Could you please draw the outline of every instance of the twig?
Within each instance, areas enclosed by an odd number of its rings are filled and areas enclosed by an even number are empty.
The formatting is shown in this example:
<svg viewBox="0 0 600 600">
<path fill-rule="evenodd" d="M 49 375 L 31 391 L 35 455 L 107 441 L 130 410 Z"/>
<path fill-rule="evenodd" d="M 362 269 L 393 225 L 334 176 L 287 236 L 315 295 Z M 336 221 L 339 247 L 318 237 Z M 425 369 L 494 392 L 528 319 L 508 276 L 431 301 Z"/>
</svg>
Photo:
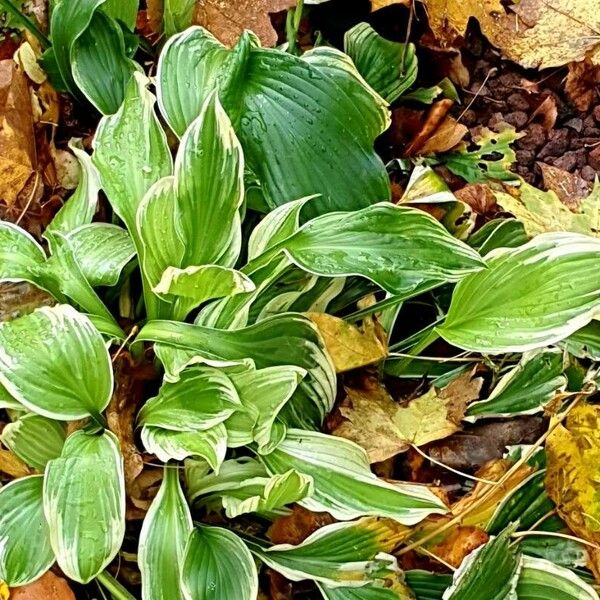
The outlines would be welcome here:
<svg viewBox="0 0 600 600">
<path fill-rule="evenodd" d="M 457 123 L 459 123 L 465 114 L 470 108 L 478 97 L 481 91 L 491 76 L 499 70 L 495 67 L 489 70 L 486 76 L 471 100 L 460 114 L 456 120 Z"/>
<path fill-rule="evenodd" d="M 36 171 L 35 176 L 33 187 L 26 204 L 19 216 L 15 222 L 18 225 L 25 215 L 31 204 L 35 195 L 40 178 L 39 171 Z"/>
</svg>

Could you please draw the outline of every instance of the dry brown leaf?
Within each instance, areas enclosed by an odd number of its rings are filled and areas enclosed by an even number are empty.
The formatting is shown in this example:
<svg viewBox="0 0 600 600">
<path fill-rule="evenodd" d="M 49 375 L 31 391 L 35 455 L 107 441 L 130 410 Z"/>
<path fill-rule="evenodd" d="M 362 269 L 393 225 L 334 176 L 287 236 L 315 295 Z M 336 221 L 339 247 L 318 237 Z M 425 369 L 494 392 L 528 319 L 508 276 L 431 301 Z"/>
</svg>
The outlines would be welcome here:
<svg viewBox="0 0 600 600">
<path fill-rule="evenodd" d="M 558 115 L 558 111 L 556 99 L 551 95 L 549 95 L 541 102 L 539 106 L 535 109 L 530 118 L 530 122 L 534 121 L 542 125 L 545 130 L 549 131 L 554 128 Z"/>
<path fill-rule="evenodd" d="M 496 205 L 496 200 L 492 191 L 488 185 L 482 184 L 469 184 L 453 193 L 457 198 L 468 205 L 475 213 L 482 215 L 486 215 L 495 209 Z"/>
<path fill-rule="evenodd" d="M 2 60 L 0 64 L 0 201 L 4 201 L 9 207 L 13 205 L 31 177 L 36 166 L 36 154 L 33 127 L 33 119 L 29 89 L 26 77 L 12 60 Z"/>
<path fill-rule="evenodd" d="M 46 292 L 26 282 L 0 282 L 0 321 L 10 320 L 29 313 L 42 306 L 53 306 L 57 301 Z"/>
<path fill-rule="evenodd" d="M 126 520 L 139 520 L 143 519 L 157 493 L 162 480 L 163 472 L 162 468 L 154 468 L 146 467 L 130 485 L 128 492 L 128 499 L 132 503 L 126 507 Z"/>
<path fill-rule="evenodd" d="M 291 514 L 276 519 L 269 528 L 267 534 L 268 538 L 275 544 L 288 543 L 294 545 L 300 544 L 303 541 L 312 533 L 323 526 L 331 524 L 335 522 L 333 516 L 326 512 L 314 512 L 296 504 L 293 505 Z"/>
<path fill-rule="evenodd" d="M 379 384 L 365 386 L 361 389 L 346 388 L 347 396 L 338 409 L 346 420 L 337 426 L 331 433 L 351 440 L 362 446 L 367 452 L 370 462 L 380 462 L 408 449 L 413 445 L 419 446 L 448 436 L 460 429 L 460 423 L 469 402 L 478 399 L 482 383 L 482 378 L 472 378 L 472 373 L 463 373 L 447 386 L 439 390 L 433 387 L 426 393 L 410 401 L 404 406 L 394 401 L 385 388 Z"/>
<path fill-rule="evenodd" d="M 49 571 L 34 582 L 27 585 L 10 589 L 10 600 L 75 600 L 75 596 L 66 580 L 56 575 L 51 571 Z"/>
<path fill-rule="evenodd" d="M 32 473 L 28 466 L 9 450 L 0 449 L 0 471 L 15 479 L 27 476 Z"/>
<path fill-rule="evenodd" d="M 561 424 L 557 425 L 548 438 L 546 444 L 547 466 L 545 485 L 549 496 L 556 505 L 558 513 L 574 533 L 591 542 L 600 543 L 600 492 L 598 486 L 600 479 L 600 405 L 578 404 L 568 415 L 565 426 Z"/>
<path fill-rule="evenodd" d="M 584 112 L 589 110 L 596 94 L 600 83 L 600 66 L 591 64 L 590 59 L 580 62 L 573 62 L 569 64 L 567 78 L 565 84 L 565 92 L 568 98 L 578 110 Z"/>
<path fill-rule="evenodd" d="M 551 190 L 557 195 L 561 202 L 569 208 L 573 210 L 577 209 L 580 201 L 589 195 L 589 184 L 584 179 L 577 175 L 539 161 L 538 164 L 542 172 L 544 186 L 547 190 Z"/>
<path fill-rule="evenodd" d="M 252 30 L 259 38 L 263 46 L 271 47 L 277 44 L 277 34 L 271 24 L 269 14 L 282 11 L 294 6 L 297 0 L 197 0 L 193 21 L 194 24 L 203 26 L 225 45 L 233 47 L 244 30 Z"/>
<path fill-rule="evenodd" d="M 489 535 L 481 528 L 472 526 L 459 526 L 452 529 L 449 535 L 443 541 L 431 548 L 431 552 L 444 561 L 457 568 L 460 566 L 464 558 L 474 550 L 486 543 L 489 539 Z"/>
<path fill-rule="evenodd" d="M 327 350 L 333 361 L 337 373 L 339 373 L 376 363 L 386 358 L 388 354 L 387 345 L 377 334 L 375 327 L 371 323 L 361 329 L 339 318 L 323 313 L 307 313 L 308 318 L 317 326 L 324 341 Z"/>
<path fill-rule="evenodd" d="M 555 67 L 583 60 L 588 57 L 592 64 L 600 64 L 600 14 L 596 0 L 521 0 L 512 4 L 506 10 L 502 0 L 424 0 L 429 18 L 430 27 L 439 40 L 450 46 L 457 37 L 465 34 L 469 19 L 473 16 L 479 23 L 482 31 L 492 44 L 500 48 L 506 57 L 526 67 L 535 68 Z"/>
<path fill-rule="evenodd" d="M 468 131 L 468 129 L 465 125 L 458 123 L 451 115 L 446 117 L 420 149 L 417 154 L 425 156 L 445 152 L 450 150 L 460 143 Z"/>
</svg>

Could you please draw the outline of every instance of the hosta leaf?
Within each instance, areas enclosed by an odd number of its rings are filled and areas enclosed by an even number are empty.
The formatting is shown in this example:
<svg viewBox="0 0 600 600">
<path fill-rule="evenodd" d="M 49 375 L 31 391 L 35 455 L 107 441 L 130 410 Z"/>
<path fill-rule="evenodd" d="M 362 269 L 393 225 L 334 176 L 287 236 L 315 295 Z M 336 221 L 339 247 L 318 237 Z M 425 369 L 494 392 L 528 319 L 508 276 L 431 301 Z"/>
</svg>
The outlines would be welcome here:
<svg viewBox="0 0 600 600">
<path fill-rule="evenodd" d="M 147 401 L 138 414 L 138 424 L 177 431 L 204 431 L 223 422 L 236 411 L 243 408 L 238 393 L 227 375 L 221 370 L 209 367 L 192 367 L 184 371 L 177 382 L 164 382 L 157 396 Z"/>
<path fill-rule="evenodd" d="M 479 418 L 504 417 L 519 414 L 532 414 L 541 411 L 546 403 L 553 399 L 556 393 L 565 389 L 567 381 L 563 373 L 563 352 L 558 349 L 547 349 L 525 353 L 518 364 L 501 378 L 487 399 L 469 404 L 466 421 L 473 421 Z"/>
<path fill-rule="evenodd" d="M 42 307 L 29 314 L 14 320 L 0 324 L 0 381 L 12 396 L 31 410 L 44 416 L 61 420 L 71 420 L 98 415 L 107 405 L 112 394 L 113 378 L 110 358 L 101 335 L 86 317 L 68 305 L 58 305 L 53 307 Z"/>
<path fill-rule="evenodd" d="M 281 410 L 294 393 L 297 387 L 306 374 L 304 370 L 297 367 L 284 365 L 255 370 L 249 370 L 239 373 L 230 373 L 230 378 L 238 393 L 244 410 L 238 411 L 231 415 L 225 423 L 228 433 L 228 447 L 242 446 L 256 441 L 258 452 L 269 452 L 274 442 L 279 441 L 278 436 L 273 435 L 274 424 Z"/>
<path fill-rule="evenodd" d="M 19 417 L 16 421 L 6 424 L 0 436 L 0 441 L 25 463 L 34 468 L 43 471 L 48 461 L 60 456 L 66 436 L 65 428 L 62 423 L 39 415 L 29 413 Z"/>
<path fill-rule="evenodd" d="M 139 6 L 139 0 L 106 0 L 102 6 L 103 12 L 125 24 L 130 30 L 134 30 Z"/>
<path fill-rule="evenodd" d="M 510 545 L 510 537 L 514 531 L 515 527 L 508 527 L 499 535 L 467 556 L 463 561 L 460 567 L 454 574 L 452 584 L 443 594 L 443 600 L 462 600 L 467 598 L 475 600 L 517 600 L 516 587 L 520 569 L 520 555 L 517 547 Z"/>
<path fill-rule="evenodd" d="M 200 457 L 204 459 L 212 469 L 218 472 L 221 464 L 224 460 L 227 449 L 227 430 L 223 424 L 219 424 L 209 429 L 202 431 L 177 431 L 148 426 L 142 427 L 141 434 L 142 443 L 148 452 L 154 454 L 163 462 L 170 460 L 182 460 L 191 456 Z"/>
<path fill-rule="evenodd" d="M 69 147 L 79 162 L 79 181 L 77 187 L 71 196 L 58 212 L 44 231 L 44 236 L 52 246 L 54 233 L 60 233 L 66 235 L 81 225 L 85 225 L 91 222 L 96 211 L 100 186 L 99 174 L 93 164 L 89 155 L 76 143 L 71 140 Z"/>
<path fill-rule="evenodd" d="M 107 431 L 100 435 L 93 435 L 79 429 L 66 440 L 61 457 L 47 463 L 44 479 L 44 511 L 50 530 L 50 540 L 59 565 L 65 574 L 76 581 L 86 583 L 98 575 L 116 555 L 121 546 L 125 531 L 125 497 L 123 463 L 118 440 L 111 432 Z"/>
<path fill-rule="evenodd" d="M 118 226 L 106 223 L 91 223 L 72 230 L 67 236 L 67 240 L 84 276 L 92 287 L 105 286 L 114 286 L 118 281 L 123 269 L 135 256 L 135 250 L 131 238 L 125 229 Z"/>
<path fill-rule="evenodd" d="M 417 75 L 417 60 L 415 46 L 411 44 L 404 44 L 388 40 L 382 37 L 367 23 L 362 22 L 355 26 L 345 34 L 344 43 L 344 50 L 352 59 L 357 69 L 371 87 L 387 101 L 392 103 L 406 91 L 415 82 Z"/>
<path fill-rule="evenodd" d="M 71 69 L 73 78 L 78 87 L 90 102 L 103 114 L 114 114 L 122 104 L 128 83 L 134 71 L 140 68 L 134 61 L 127 56 L 122 29 L 116 21 L 101 11 L 96 11 L 93 15 L 88 27 L 82 35 L 74 42 L 71 52 Z"/>
<path fill-rule="evenodd" d="M 175 466 L 165 466 L 162 484 L 145 517 L 140 535 L 138 554 L 138 562 L 142 578 L 142 600 L 183 600 L 183 595 L 180 590 L 179 580 L 186 543 L 193 528 L 192 518 L 179 482 L 179 469 Z"/>
<path fill-rule="evenodd" d="M 185 551 L 181 574 L 181 587 L 185 600 L 254 600 L 258 594 L 258 576 L 254 561 L 247 547 L 237 535 L 229 530 L 218 527 L 197 526 L 190 535 Z"/>
<path fill-rule="evenodd" d="M 410 588 L 414 593 L 417 600 L 441 600 L 443 594 L 446 588 L 450 586 L 452 580 L 452 576 L 445 574 L 441 574 L 420 570 L 410 570 L 405 572 L 405 576 Z"/>
<path fill-rule="evenodd" d="M 317 586 L 326 600 L 413 600 L 414 597 L 410 589 L 403 583 L 402 575 L 398 573 L 391 586 L 388 585 L 389 581 L 384 585 L 376 583 L 369 583 L 360 587 L 345 587 L 341 586 L 335 587 L 327 586 L 323 584 L 317 584 Z"/>
<path fill-rule="evenodd" d="M 586 326 L 572 334 L 564 340 L 563 344 L 567 352 L 579 358 L 589 358 L 595 361 L 600 361 L 600 322 L 597 320 L 593 320 Z"/>
<path fill-rule="evenodd" d="M 600 272 L 595 266 L 600 256 L 600 240 L 582 235 L 566 233 L 541 234 L 530 242 L 515 249 L 496 251 L 487 257 L 489 269 L 469 276 L 456 286 L 445 322 L 436 329 L 445 340 L 461 348 L 487 353 L 520 352 L 550 345 L 565 338 L 588 323 L 600 308 Z"/>
<path fill-rule="evenodd" d="M 445 505 L 424 486 L 390 483 L 376 477 L 370 470 L 366 452 L 359 446 L 345 439 L 315 432 L 289 429 L 286 438 L 270 454 L 259 456 L 271 474 L 281 474 L 291 469 L 312 477 L 314 482 L 314 494 L 300 503 L 310 510 L 330 512 L 336 519 L 348 520 L 365 515 L 385 516 L 407 525 L 415 524 L 430 514 L 446 512 Z"/>
<path fill-rule="evenodd" d="M 360 586 L 369 581 L 391 579 L 398 568 L 395 558 L 389 554 L 395 546 L 405 538 L 407 531 L 393 522 L 374 518 L 365 518 L 355 522 L 345 523 L 336 523 L 320 528 L 298 545 L 280 544 L 269 547 L 249 542 L 250 550 L 254 553 L 265 563 L 292 581 L 311 579 L 330 585 L 342 584 Z"/>
<path fill-rule="evenodd" d="M 580 578 L 572 571 L 547 560 L 523 556 L 521 570 L 517 587 L 518 600 L 546 600 L 550 597 L 554 600 L 598 600 L 599 596 L 595 589 Z"/>
<path fill-rule="evenodd" d="M 196 6 L 195 0 L 164 0 L 163 7 L 163 27 L 164 33 L 167 38 L 179 32 L 184 30 L 191 25 L 195 6 Z"/>
<path fill-rule="evenodd" d="M 521 544 L 522 551 L 525 555 L 539 558 L 550 561 L 556 565 L 571 568 L 584 567 L 587 565 L 588 557 L 586 546 L 573 540 L 560 537 L 546 536 L 543 531 L 540 535 L 527 536 Z"/>
<path fill-rule="evenodd" d="M 35 475 L 13 481 L 0 489 L 0 580 L 11 586 L 22 586 L 36 579 L 49 569 L 55 560 L 50 543 L 48 526 L 44 517 L 42 497 L 43 477 Z"/>
<path fill-rule="evenodd" d="M 161 55 L 158 70 L 158 93 L 161 110 L 172 129 L 180 136 L 198 114 L 208 94 L 216 87 L 227 111 L 233 120 L 249 166 L 259 179 L 268 204 L 273 207 L 316 192 L 323 195 L 306 209 L 313 215 L 340 209 L 357 209 L 377 201 L 390 199 L 389 181 L 382 162 L 373 150 L 373 142 L 389 125 L 389 116 L 386 103 L 366 85 L 348 57 L 331 48 L 318 48 L 298 57 L 275 50 L 258 48 L 256 38 L 244 33 L 234 49 L 228 50 L 203 28 L 195 27 L 169 39 Z M 361 179 L 360 191 L 352 182 Z M 279 135 L 284 130 L 290 135 Z"/>
<path fill-rule="evenodd" d="M 183 360 L 190 360 L 198 356 L 210 361 L 243 361 L 247 359 L 253 360 L 257 369 L 273 366 L 292 365 L 306 370 L 307 374 L 282 412 L 282 418 L 289 424 L 297 423 L 314 427 L 318 425 L 332 407 L 335 394 L 335 376 L 330 359 L 324 351 L 322 341 L 316 329 L 308 319 L 296 314 L 282 314 L 264 320 L 252 326 L 234 331 L 222 330 L 169 321 L 157 321 L 148 323 L 138 335 L 137 340 L 158 342 L 185 351 Z M 168 371 L 177 372 L 177 365 L 164 365 Z"/>
<path fill-rule="evenodd" d="M 44 262 L 46 258 L 43 250 L 30 234 L 16 225 L 2 220 L 0 224 L 0 281 L 16 281 L 23 280 L 36 283 L 35 271 L 38 266 Z"/>
<path fill-rule="evenodd" d="M 245 271 L 250 271 L 268 257 L 283 249 L 297 266 L 315 274 L 325 276 L 337 276 L 360 275 L 368 278 L 390 293 L 400 294 L 414 288 L 423 281 L 457 281 L 469 274 L 479 271 L 485 266 L 478 253 L 450 235 L 436 220 L 420 210 L 381 203 L 355 212 L 334 213 L 316 218 L 306 224 L 295 234 L 269 250 L 250 264 Z"/>
<path fill-rule="evenodd" d="M 516 219 L 495 219 L 487 223 L 470 236 L 466 243 L 478 250 L 483 257 L 493 250 L 500 248 L 515 248 L 524 244 L 529 241 L 529 237 L 526 233 L 522 222 Z"/>
</svg>

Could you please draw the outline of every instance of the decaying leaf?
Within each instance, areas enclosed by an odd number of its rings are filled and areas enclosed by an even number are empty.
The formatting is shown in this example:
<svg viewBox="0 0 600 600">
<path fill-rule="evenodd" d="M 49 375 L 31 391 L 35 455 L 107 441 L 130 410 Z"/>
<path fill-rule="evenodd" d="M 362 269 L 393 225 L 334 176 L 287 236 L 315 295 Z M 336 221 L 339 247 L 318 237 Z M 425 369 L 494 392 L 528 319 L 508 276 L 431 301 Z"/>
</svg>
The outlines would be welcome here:
<svg viewBox="0 0 600 600">
<path fill-rule="evenodd" d="M 335 520 L 328 512 L 313 512 L 299 505 L 294 505 L 291 514 L 277 519 L 270 527 L 267 534 L 270 540 L 275 544 L 290 544 L 295 545 L 299 544 L 307 538 L 311 533 L 324 526 L 335 522 Z"/>
<path fill-rule="evenodd" d="M 577 109 L 583 112 L 587 111 L 591 106 L 594 99 L 594 94 L 600 83 L 600 65 L 591 64 L 591 60 L 587 59 L 580 62 L 573 62 L 569 64 L 567 78 L 565 84 L 565 92 L 567 96 Z"/>
<path fill-rule="evenodd" d="M 580 201 L 589 194 L 589 187 L 588 183 L 578 175 L 550 165 L 540 162 L 539 165 L 542 172 L 543 182 L 546 189 L 555 193 L 563 204 L 568 207 L 577 210 Z"/>
<path fill-rule="evenodd" d="M 56 302 L 48 293 L 38 288 L 27 282 L 2 282 L 0 285 L 0 321 L 10 320 L 29 313 L 38 307 L 54 305 Z"/>
<path fill-rule="evenodd" d="M 18 478 L 24 477 L 31 474 L 31 471 L 27 465 L 16 456 L 13 452 L 4 449 L 0 449 L 0 472 L 4 473 L 15 479 Z"/>
<path fill-rule="evenodd" d="M 565 426 L 558 424 L 548 438 L 546 445 L 547 467 L 545 484 L 549 496 L 555 503 L 559 514 L 575 534 L 591 542 L 600 543 L 600 492 L 597 484 L 600 479 L 600 406 L 589 404 L 578 404 L 568 415 Z"/>
<path fill-rule="evenodd" d="M 408 7 L 412 6 L 412 0 L 371 0 L 371 11 L 373 12 L 389 6 L 396 5 L 402 5 Z"/>
<path fill-rule="evenodd" d="M 317 327 L 323 338 L 327 350 L 333 361 L 336 371 L 340 373 L 371 364 L 377 363 L 387 357 L 387 345 L 382 336 L 378 336 L 375 327 L 369 327 L 361 329 L 341 319 L 325 313 L 308 313 L 307 315 Z"/>
<path fill-rule="evenodd" d="M 51 570 L 35 581 L 27 585 L 10 589 L 10 600 L 75 600 L 75 596 L 65 579 L 57 576 Z"/>
<path fill-rule="evenodd" d="M 233 46 L 244 30 L 252 30 L 259 38 L 264 47 L 274 46 L 277 42 L 277 35 L 271 24 L 269 14 L 282 11 L 295 6 L 295 0 L 198 0 L 194 14 L 193 23 L 205 27 L 218 39 L 227 46 Z"/>
<path fill-rule="evenodd" d="M 336 427 L 332 433 L 356 442 L 366 449 L 370 462 L 379 462 L 406 450 L 412 445 L 420 446 L 448 436 L 460 429 L 460 423 L 469 402 L 478 398 L 482 383 L 481 378 L 473 378 L 471 373 L 464 373 L 440 390 L 433 387 L 426 393 L 410 401 L 404 406 L 394 401 L 385 388 L 378 384 L 371 383 L 361 389 L 346 388 L 347 397 L 339 408 L 341 414 L 346 420 Z"/>
<path fill-rule="evenodd" d="M 40 66 L 38 62 L 36 54 L 30 42 L 24 41 L 15 53 L 14 58 L 15 62 L 19 65 L 22 71 L 36 84 L 42 84 L 47 78 L 46 74 Z"/>
<path fill-rule="evenodd" d="M 454 567 L 458 568 L 462 562 L 464 558 L 474 550 L 484 544 L 489 540 L 489 536 L 483 529 L 473 526 L 459 526 L 451 530 L 450 534 L 441 542 L 431 549 L 432 553 Z"/>
<path fill-rule="evenodd" d="M 570 62 L 583 60 L 587 56 L 593 64 L 600 64 L 600 39 L 598 35 L 598 7 L 595 0 L 523 0 L 509 4 L 507 10 L 502 0 L 466 0 L 459 2 L 452 0 L 426 0 L 425 4 L 428 12 L 430 25 L 436 37 L 450 46 L 457 37 L 465 34 L 469 18 L 474 17 L 479 23 L 482 31 L 492 44 L 500 48 L 506 57 L 526 67 L 541 68 L 561 66 Z"/>
<path fill-rule="evenodd" d="M 14 204 L 19 194 L 23 189 L 32 175 L 36 165 L 36 152 L 33 131 L 33 119 L 29 89 L 26 77 L 13 60 L 2 60 L 0 64 L 0 200 L 10 206 Z"/>
<path fill-rule="evenodd" d="M 561 201 L 558 195 L 553 191 L 544 192 L 522 181 L 521 187 L 514 191 L 515 195 L 504 192 L 496 193 L 497 202 L 503 209 L 509 212 L 522 221 L 528 234 L 533 236 L 543 232 L 558 231 L 569 231 L 596 236 L 600 235 L 600 183 L 596 183 L 591 193 L 580 201 L 574 210 L 570 210 Z"/>
</svg>

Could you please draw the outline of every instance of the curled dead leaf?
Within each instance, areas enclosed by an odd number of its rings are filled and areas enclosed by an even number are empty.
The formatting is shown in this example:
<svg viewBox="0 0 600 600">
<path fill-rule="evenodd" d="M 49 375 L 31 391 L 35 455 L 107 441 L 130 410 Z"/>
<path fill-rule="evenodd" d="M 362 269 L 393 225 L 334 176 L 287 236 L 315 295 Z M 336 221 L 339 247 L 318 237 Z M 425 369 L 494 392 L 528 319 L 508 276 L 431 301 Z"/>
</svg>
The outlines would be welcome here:
<svg viewBox="0 0 600 600">
<path fill-rule="evenodd" d="M 565 92 L 568 98 L 578 110 L 584 112 L 589 110 L 598 91 L 598 87 L 600 84 L 600 65 L 596 64 L 592 64 L 590 59 L 579 62 L 571 62 L 568 66 L 568 73 L 565 85 Z"/>
<path fill-rule="evenodd" d="M 431 552 L 453 567 L 458 568 L 462 562 L 464 558 L 474 550 L 486 543 L 489 539 L 489 535 L 481 528 L 472 526 L 459 526 L 451 530 L 450 534 L 441 542 L 432 547 Z"/>
<path fill-rule="evenodd" d="M 27 476 L 32 473 L 28 466 L 9 450 L 0 449 L 0 471 L 15 479 Z"/>
<path fill-rule="evenodd" d="M 549 95 L 541 102 L 539 106 L 535 109 L 530 118 L 530 122 L 538 122 L 547 132 L 554 128 L 558 115 L 558 111 L 556 99 L 551 95 Z"/>
<path fill-rule="evenodd" d="M 493 211 L 496 206 L 496 200 L 492 191 L 488 185 L 482 184 L 469 184 L 453 193 L 457 198 L 468 205 L 475 212 L 481 215 L 485 215 Z"/>
</svg>

